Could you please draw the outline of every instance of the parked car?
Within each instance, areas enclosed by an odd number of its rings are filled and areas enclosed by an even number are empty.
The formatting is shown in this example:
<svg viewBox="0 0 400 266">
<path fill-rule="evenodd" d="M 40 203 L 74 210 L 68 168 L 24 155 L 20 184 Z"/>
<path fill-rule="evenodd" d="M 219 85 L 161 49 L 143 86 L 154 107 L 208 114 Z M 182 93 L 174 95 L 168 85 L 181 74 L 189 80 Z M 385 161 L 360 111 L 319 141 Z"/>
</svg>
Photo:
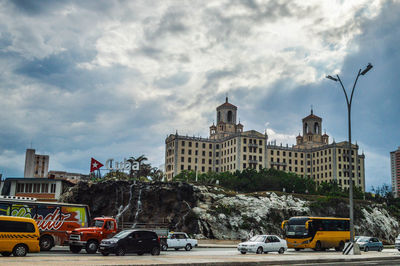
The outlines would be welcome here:
<svg viewBox="0 0 400 266">
<path fill-rule="evenodd" d="M 379 241 L 379 239 L 375 237 L 359 237 L 356 241 L 360 248 L 360 250 L 364 250 L 366 252 L 373 250 L 379 251 L 379 252 L 383 250 L 383 245 L 381 241 Z"/>
<path fill-rule="evenodd" d="M 277 252 L 281 254 L 283 254 L 287 249 L 287 245 L 286 241 L 275 235 L 256 235 L 249 240 L 245 242 L 238 244 L 238 249 L 242 254 L 246 254 L 248 252 L 260 254 L 264 253 L 273 252 Z"/>
<path fill-rule="evenodd" d="M 102 255 L 107 256 L 111 253 L 113 253 L 118 256 L 122 256 L 128 253 L 137 253 L 138 255 L 142 255 L 145 253 L 150 253 L 153 255 L 160 255 L 160 241 L 156 233 L 148 230 L 134 229 L 122 231 L 111 238 L 102 240 L 100 244 L 99 249 Z"/>
<path fill-rule="evenodd" d="M 399 250 L 400 252 L 400 235 L 398 235 L 395 241 L 395 248 Z"/>
<path fill-rule="evenodd" d="M 197 247 L 198 245 L 198 240 L 189 238 L 187 234 L 182 232 L 175 232 L 169 234 L 167 239 L 162 239 L 161 242 L 161 248 L 164 252 L 165 251 L 169 248 L 175 248 L 173 249 L 178 250 L 181 248 L 185 248 L 186 251 L 190 251 L 193 247 Z"/>
</svg>

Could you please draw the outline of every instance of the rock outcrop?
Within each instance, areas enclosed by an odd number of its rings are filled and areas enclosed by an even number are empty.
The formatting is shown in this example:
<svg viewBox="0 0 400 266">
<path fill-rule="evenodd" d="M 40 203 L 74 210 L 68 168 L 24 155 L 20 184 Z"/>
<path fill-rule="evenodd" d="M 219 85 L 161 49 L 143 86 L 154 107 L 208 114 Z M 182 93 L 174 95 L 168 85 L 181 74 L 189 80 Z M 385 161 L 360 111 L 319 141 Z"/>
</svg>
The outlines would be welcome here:
<svg viewBox="0 0 400 266">
<path fill-rule="evenodd" d="M 233 239 L 244 239 L 255 234 L 268 233 L 282 235 L 280 225 L 282 221 L 293 216 L 302 216 L 306 215 L 323 216 L 348 217 L 348 206 L 345 199 L 333 199 L 322 204 L 317 201 L 301 199 L 288 194 L 269 192 L 260 192 L 248 194 L 240 194 L 213 186 L 196 186 L 182 182 L 164 183 L 160 182 L 152 183 L 134 183 L 126 181 L 106 181 L 97 183 L 80 182 L 62 195 L 61 201 L 73 203 L 84 203 L 89 205 L 92 217 L 106 215 L 115 217 L 121 223 L 128 223 L 132 225 L 143 223 L 162 223 L 167 225 L 170 230 L 190 232 L 198 238 Z M 357 204 L 355 219 L 356 235 L 374 235 L 389 243 L 393 243 L 400 229 L 399 224 L 383 207 L 369 202 Z"/>
</svg>

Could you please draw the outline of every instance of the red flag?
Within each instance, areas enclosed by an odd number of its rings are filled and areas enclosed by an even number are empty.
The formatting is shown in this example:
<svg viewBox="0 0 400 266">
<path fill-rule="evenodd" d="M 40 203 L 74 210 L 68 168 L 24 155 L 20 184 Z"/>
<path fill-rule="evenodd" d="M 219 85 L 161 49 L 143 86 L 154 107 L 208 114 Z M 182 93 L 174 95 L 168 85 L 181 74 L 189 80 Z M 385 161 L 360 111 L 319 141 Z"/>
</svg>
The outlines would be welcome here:
<svg viewBox="0 0 400 266">
<path fill-rule="evenodd" d="M 103 166 L 104 166 L 103 164 L 93 158 L 91 158 L 91 161 L 90 172 L 92 172 L 102 167 Z"/>
</svg>

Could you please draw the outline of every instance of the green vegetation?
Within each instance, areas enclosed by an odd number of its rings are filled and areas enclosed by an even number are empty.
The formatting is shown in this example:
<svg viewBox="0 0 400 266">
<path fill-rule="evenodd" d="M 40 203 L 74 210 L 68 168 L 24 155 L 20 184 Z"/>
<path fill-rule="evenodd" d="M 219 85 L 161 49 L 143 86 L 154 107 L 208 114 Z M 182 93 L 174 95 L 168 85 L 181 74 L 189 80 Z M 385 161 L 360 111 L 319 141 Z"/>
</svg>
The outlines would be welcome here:
<svg viewBox="0 0 400 266">
<path fill-rule="evenodd" d="M 252 193 L 262 191 L 278 191 L 291 193 L 329 196 L 331 200 L 335 198 L 348 198 L 348 189 L 341 189 L 339 185 L 335 182 L 323 182 L 319 185 L 313 180 L 307 177 L 303 177 L 295 174 L 273 169 L 264 169 L 257 171 L 254 169 L 246 169 L 242 171 L 217 173 L 211 172 L 197 175 L 197 183 L 196 180 L 196 172 L 184 170 L 178 175 L 174 177 L 173 181 L 185 181 L 189 183 L 193 183 L 205 185 L 219 185 L 225 189 L 243 193 Z M 354 199 L 363 200 L 368 200 L 375 199 L 374 194 L 370 193 L 364 193 L 360 187 L 355 186 L 353 190 Z M 383 188 L 378 188 L 379 192 L 376 197 L 380 200 L 388 196 L 383 196 L 387 191 Z M 400 200 L 399 202 L 399 215 L 400 213 Z"/>
</svg>

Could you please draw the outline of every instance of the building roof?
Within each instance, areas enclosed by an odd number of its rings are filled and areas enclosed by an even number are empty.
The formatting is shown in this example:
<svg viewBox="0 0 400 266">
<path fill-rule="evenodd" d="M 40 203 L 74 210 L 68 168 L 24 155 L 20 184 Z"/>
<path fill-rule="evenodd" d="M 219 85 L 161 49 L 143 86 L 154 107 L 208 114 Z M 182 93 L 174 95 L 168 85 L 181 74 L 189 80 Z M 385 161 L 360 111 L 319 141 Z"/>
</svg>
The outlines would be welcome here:
<svg viewBox="0 0 400 266">
<path fill-rule="evenodd" d="M 223 108 L 232 108 L 236 110 L 237 110 L 237 107 L 234 105 L 228 102 L 228 97 L 226 97 L 226 102 L 221 105 L 217 107 L 217 110 Z"/>
<path fill-rule="evenodd" d="M 304 120 L 302 121 L 310 119 L 318 120 L 322 120 L 322 118 L 317 116 L 313 114 L 313 110 L 311 108 L 311 114 L 301 120 Z"/>
</svg>

